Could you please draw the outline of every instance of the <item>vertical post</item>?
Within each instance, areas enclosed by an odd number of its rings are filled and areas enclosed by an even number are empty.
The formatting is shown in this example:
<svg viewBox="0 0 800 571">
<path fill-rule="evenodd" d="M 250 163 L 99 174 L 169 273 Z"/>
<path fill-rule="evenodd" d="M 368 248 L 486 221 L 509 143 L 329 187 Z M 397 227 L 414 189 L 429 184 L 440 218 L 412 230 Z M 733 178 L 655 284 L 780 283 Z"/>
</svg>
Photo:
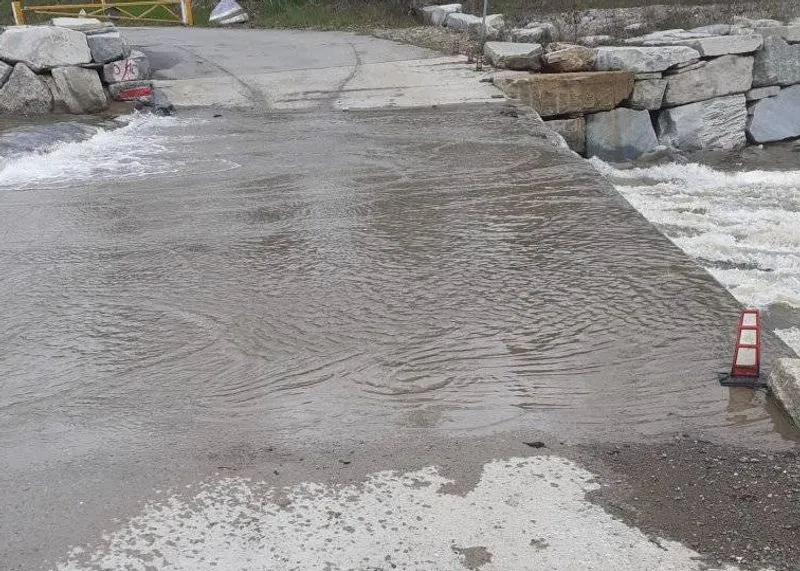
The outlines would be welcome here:
<svg viewBox="0 0 800 571">
<path fill-rule="evenodd" d="M 478 71 L 482 70 L 482 66 L 485 48 L 486 38 L 486 25 L 488 9 L 489 0 L 484 0 L 483 5 L 482 20 L 480 36 L 479 48 L 479 52 L 477 55 L 477 63 L 476 68 Z"/>
<path fill-rule="evenodd" d="M 192 0 L 180 0 L 181 8 L 182 21 L 184 25 L 189 26 L 193 26 L 194 24 L 192 6 Z"/>
<path fill-rule="evenodd" d="M 24 12 L 22 8 L 22 2 L 18 0 L 14 0 L 12 3 L 12 9 L 15 25 L 22 26 L 20 25 L 25 25 L 25 21 Z"/>
</svg>

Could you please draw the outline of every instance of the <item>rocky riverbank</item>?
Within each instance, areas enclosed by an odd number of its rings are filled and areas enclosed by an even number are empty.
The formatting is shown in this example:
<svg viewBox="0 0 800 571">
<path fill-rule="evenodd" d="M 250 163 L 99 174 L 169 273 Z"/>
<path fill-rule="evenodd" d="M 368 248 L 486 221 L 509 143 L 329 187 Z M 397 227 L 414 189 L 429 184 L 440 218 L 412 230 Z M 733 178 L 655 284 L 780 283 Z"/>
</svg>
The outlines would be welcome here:
<svg viewBox="0 0 800 571">
<path fill-rule="evenodd" d="M 752 20 L 738 16 L 733 21 L 686 30 L 674 29 L 632 37 L 601 35 L 580 36 L 574 43 L 563 43 L 563 28 L 549 21 L 532 21 L 522 27 L 509 27 L 501 14 L 488 16 L 485 29 L 480 17 L 463 13 L 460 3 L 426 7 L 421 10 L 427 23 L 463 33 L 474 40 L 482 35 L 489 39 L 484 48 L 485 58 L 499 70 L 492 81 L 510 97 L 530 106 L 580 154 L 612 161 L 626 161 L 668 148 L 684 151 L 736 149 L 748 145 L 800 138 L 800 21 Z M 627 32 L 645 27 L 630 25 L 625 28 Z"/>
<path fill-rule="evenodd" d="M 113 25 L 90 18 L 55 18 L 50 26 L 17 26 L 6 28 L 0 35 L 0 114 L 21 115 L 33 115 L 53 113 L 89 114 L 105 111 L 114 100 L 152 108 L 160 112 L 169 112 L 172 106 L 149 82 L 150 70 L 149 60 L 145 54 L 130 47 L 122 35 Z"/>
</svg>

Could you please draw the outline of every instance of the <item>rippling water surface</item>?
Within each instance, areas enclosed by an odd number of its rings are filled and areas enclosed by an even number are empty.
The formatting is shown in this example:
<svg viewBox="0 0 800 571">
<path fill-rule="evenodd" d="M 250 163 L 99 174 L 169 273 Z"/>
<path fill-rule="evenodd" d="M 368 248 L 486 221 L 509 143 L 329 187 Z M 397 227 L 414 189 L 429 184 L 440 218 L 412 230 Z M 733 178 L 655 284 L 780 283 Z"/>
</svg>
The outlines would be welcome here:
<svg viewBox="0 0 800 571">
<path fill-rule="evenodd" d="M 366 472 L 453 456 L 441 443 L 455 437 L 474 440 L 533 431 L 566 441 L 665 439 L 683 431 L 738 444 L 781 447 L 794 437 L 783 416 L 758 392 L 720 388 L 715 373 L 728 367 L 739 304 L 730 294 L 637 213 L 592 166 L 555 147 L 541 127 L 524 117 L 505 117 L 493 106 L 391 112 L 192 115 L 169 118 L 135 117 L 125 124 L 91 125 L 75 140 L 44 136 L 45 145 L 5 154 L 0 167 L 0 486 L 0 554 L 26 565 L 99 535 L 156 488 L 194 482 L 217 470 L 250 466 L 283 475 L 285 462 L 305 478 L 337 474 L 328 457 L 369 448 L 358 464 Z M 788 350 L 767 337 L 770 360 Z M 777 250 L 773 266 L 777 287 L 784 283 Z M 738 258 L 730 268 L 750 272 Z"/>
<path fill-rule="evenodd" d="M 775 420 L 758 398 L 731 406 L 714 373 L 726 367 L 737 303 L 632 210 L 589 166 L 574 162 L 535 137 L 523 120 L 458 112 L 164 119 L 136 118 L 128 125 L 7 162 L 0 172 L 0 213 L 4 235 L 0 258 L 0 305 L 4 318 L 0 425 L 32 429 L 45 423 L 107 438 L 176 425 L 233 424 L 266 430 L 318 430 L 318 439 L 336 438 L 335 430 L 372 430 L 392 427 L 473 429 L 500 426 L 568 427 L 578 435 L 612 434 L 623 428 L 645 435 L 669 431 L 677 413 L 702 430 L 741 425 L 768 438 Z M 791 289 L 790 279 L 775 267 L 775 288 Z M 765 230 L 791 224 L 794 213 L 764 224 Z M 709 244 L 709 236 L 687 231 L 683 240 Z M 709 208 L 687 201 L 686 212 Z M 3 440 L 24 442 L 5 429 Z M 776 246 L 773 260 L 787 260 Z"/>
</svg>

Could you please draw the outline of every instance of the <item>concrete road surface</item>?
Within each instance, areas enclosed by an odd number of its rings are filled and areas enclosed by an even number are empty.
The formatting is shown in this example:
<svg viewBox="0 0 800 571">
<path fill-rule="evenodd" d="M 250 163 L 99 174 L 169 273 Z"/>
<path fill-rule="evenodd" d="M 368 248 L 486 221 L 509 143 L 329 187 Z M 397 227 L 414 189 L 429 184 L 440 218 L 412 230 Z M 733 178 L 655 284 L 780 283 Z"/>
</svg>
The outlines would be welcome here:
<svg viewBox="0 0 800 571">
<path fill-rule="evenodd" d="M 207 105 L 262 108 L 275 110 L 325 108 L 346 109 L 423 106 L 490 101 L 500 91 L 479 80 L 485 77 L 466 66 L 462 56 L 446 56 L 430 50 L 400 45 L 366 36 L 352 34 L 297 31 L 273 31 L 169 28 L 129 30 L 125 33 L 129 41 L 144 48 L 156 70 L 155 77 L 177 106 Z"/>
</svg>

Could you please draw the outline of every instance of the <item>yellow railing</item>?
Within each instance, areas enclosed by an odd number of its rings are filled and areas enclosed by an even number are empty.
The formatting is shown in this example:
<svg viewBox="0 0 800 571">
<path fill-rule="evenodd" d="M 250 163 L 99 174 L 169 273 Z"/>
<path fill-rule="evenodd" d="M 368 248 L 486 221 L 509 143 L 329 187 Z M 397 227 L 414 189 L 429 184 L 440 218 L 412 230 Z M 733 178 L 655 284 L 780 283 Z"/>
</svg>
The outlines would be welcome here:
<svg viewBox="0 0 800 571">
<path fill-rule="evenodd" d="M 153 0 L 115 2 L 102 0 L 96 2 L 77 4 L 33 5 L 24 5 L 22 0 L 13 0 L 12 5 L 12 11 L 16 25 L 26 25 L 26 14 L 30 13 L 40 15 L 74 17 L 82 16 L 117 21 L 172 23 L 177 23 L 189 26 L 194 24 L 191 0 L 165 0 L 161 1 Z"/>
</svg>

